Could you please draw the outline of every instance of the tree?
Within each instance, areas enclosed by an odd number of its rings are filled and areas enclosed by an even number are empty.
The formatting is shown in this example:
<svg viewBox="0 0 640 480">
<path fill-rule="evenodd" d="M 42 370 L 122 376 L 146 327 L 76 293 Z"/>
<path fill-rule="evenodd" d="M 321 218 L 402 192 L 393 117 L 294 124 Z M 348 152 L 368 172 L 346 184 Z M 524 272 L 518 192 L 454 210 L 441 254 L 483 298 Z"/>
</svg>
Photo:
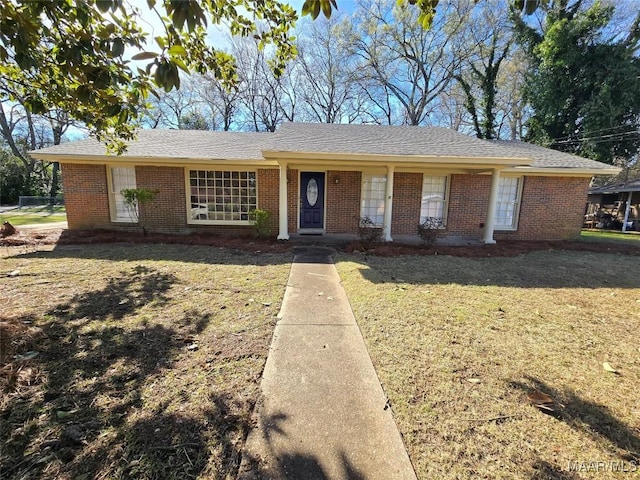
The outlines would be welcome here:
<svg viewBox="0 0 640 480">
<path fill-rule="evenodd" d="M 235 38 L 232 45 L 232 51 L 238 60 L 238 100 L 242 111 L 238 118 L 244 129 L 259 131 L 268 131 L 273 132 L 283 121 L 294 121 L 297 107 L 297 89 L 292 85 L 296 80 L 295 66 L 291 63 L 277 77 L 269 66 L 274 60 L 269 53 L 259 47 L 257 43 L 249 39 Z"/>
<path fill-rule="evenodd" d="M 117 139 L 131 139 L 135 129 L 135 122 L 148 95 L 157 86 L 169 91 L 180 86 L 179 69 L 189 72 L 214 72 L 216 77 L 232 83 L 235 76 L 235 63 L 232 56 L 207 44 L 207 25 L 227 22 L 233 35 L 254 36 L 261 47 L 271 44 L 275 46 L 272 67 L 279 74 L 296 51 L 288 34 L 298 16 L 289 5 L 273 0 L 202 1 L 188 0 L 146 1 L 150 10 L 162 23 L 165 31 L 154 38 L 151 46 L 147 35 L 138 24 L 142 12 L 121 0 L 86 0 L 79 2 L 17 2 L 2 0 L 0 4 L 0 75 L 6 82 L 13 99 L 19 96 L 30 113 L 43 113 L 57 109 L 82 122 L 100 139 L 109 140 L 116 151 L 122 151 L 124 144 Z M 125 59 L 131 51 L 138 52 L 131 59 L 148 62 L 141 69 Z M 259 28 L 250 17 L 259 18 L 261 23 Z"/>
<path fill-rule="evenodd" d="M 393 0 L 375 0 L 370 3 L 360 3 L 352 39 L 354 52 L 360 59 L 359 68 L 362 82 L 366 84 L 375 84 L 385 89 L 402 109 L 402 118 L 393 122 L 411 125 L 418 125 L 426 123 L 437 98 L 448 86 L 460 60 L 458 53 L 453 50 L 453 40 L 458 26 L 453 22 L 448 24 L 447 20 L 456 5 L 448 4 L 444 7 L 447 11 L 437 17 L 429 30 L 425 30 L 417 21 L 417 12 L 404 6 L 398 6 Z"/>
<path fill-rule="evenodd" d="M 302 26 L 297 45 L 299 54 L 294 64 L 299 68 L 301 80 L 298 94 L 302 101 L 303 119 L 323 123 L 352 123 L 360 115 L 362 106 L 361 90 L 356 79 L 356 62 L 349 42 L 344 19 L 335 18 L 328 20 L 318 20 L 313 23 L 306 23 Z"/>
<path fill-rule="evenodd" d="M 497 137 L 496 126 L 497 108 L 496 100 L 498 85 L 498 79 L 502 64 L 508 57 L 513 41 L 510 25 L 505 17 L 496 12 L 495 4 L 490 5 L 484 4 L 464 12 L 461 18 L 463 25 L 460 35 L 463 39 L 465 47 L 466 54 L 462 59 L 459 69 L 454 76 L 465 95 L 465 108 L 470 116 L 475 133 L 478 138 L 491 139 Z"/>
<path fill-rule="evenodd" d="M 559 0 L 553 2 L 545 12 L 540 29 L 529 25 L 517 17 L 514 18 L 521 43 L 526 51 L 530 67 L 525 88 L 525 98 L 530 104 L 534 112 L 527 124 L 527 139 L 556 149 L 610 163 L 630 158 L 637 154 L 640 147 L 640 89 L 637 82 L 640 77 L 640 59 L 636 54 L 640 45 L 640 12 L 627 27 L 611 24 L 616 7 L 596 1 L 592 2 Z"/>
</svg>

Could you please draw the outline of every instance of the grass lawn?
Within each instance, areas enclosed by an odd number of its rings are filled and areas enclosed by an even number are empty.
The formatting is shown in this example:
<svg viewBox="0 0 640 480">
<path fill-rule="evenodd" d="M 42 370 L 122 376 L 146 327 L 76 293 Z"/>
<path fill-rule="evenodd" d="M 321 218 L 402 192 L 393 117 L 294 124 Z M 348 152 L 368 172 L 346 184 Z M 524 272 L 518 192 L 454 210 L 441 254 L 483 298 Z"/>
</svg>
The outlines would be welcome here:
<svg viewBox="0 0 640 480">
<path fill-rule="evenodd" d="M 615 242 L 640 245 L 640 233 L 624 233 L 620 231 L 599 230 L 582 230 L 580 238 L 581 241 L 598 242 Z"/>
<path fill-rule="evenodd" d="M 57 206 L 55 207 L 38 207 L 17 209 L 8 211 L 0 215 L 0 223 L 9 222 L 15 226 L 63 222 L 67 220 L 65 206 Z"/>
<path fill-rule="evenodd" d="M 615 468 L 640 471 L 640 275 L 640 257 L 555 250 L 498 258 L 461 258 L 439 255 L 390 258 L 361 255 L 340 255 L 335 262 L 414 465 L 420 479 L 524 479 L 629 478 L 629 473 L 613 472 Z M 534 391 L 546 393 L 555 401 L 549 414 L 531 404 L 527 396 Z M 607 362 L 620 373 L 606 372 L 602 363 Z"/>
<path fill-rule="evenodd" d="M 290 268 L 289 254 L 235 253 L 220 248 L 177 245 L 92 245 L 59 247 L 36 251 L 29 247 L 0 247 L 0 330 L 0 478 L 54 479 L 161 478 L 234 478 L 252 409 L 258 395 L 260 378 Z"/>
</svg>

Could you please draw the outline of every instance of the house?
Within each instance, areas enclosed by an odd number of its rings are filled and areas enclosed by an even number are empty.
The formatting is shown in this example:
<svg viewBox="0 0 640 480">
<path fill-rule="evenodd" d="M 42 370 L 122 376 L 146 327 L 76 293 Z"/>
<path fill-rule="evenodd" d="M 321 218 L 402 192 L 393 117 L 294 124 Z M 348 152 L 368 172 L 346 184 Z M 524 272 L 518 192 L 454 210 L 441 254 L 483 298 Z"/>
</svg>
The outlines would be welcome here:
<svg viewBox="0 0 640 480">
<path fill-rule="evenodd" d="M 623 232 L 630 230 L 640 230 L 640 179 L 610 184 L 590 189 L 588 195 L 587 213 L 585 217 L 585 225 L 593 227 L 616 227 L 621 228 Z"/>
<path fill-rule="evenodd" d="M 208 232 L 235 235 L 251 232 L 250 211 L 257 208 L 269 211 L 276 238 L 286 240 L 293 234 L 356 234 L 361 217 L 368 217 L 372 223 L 383 228 L 384 239 L 416 234 L 419 222 L 436 217 L 442 224 L 441 236 L 475 238 L 491 244 L 500 239 L 539 240 L 575 238 L 580 233 L 590 179 L 594 175 L 618 174 L 619 169 L 594 161 L 520 142 L 482 140 L 439 127 L 286 123 L 275 133 L 253 133 L 169 130 L 142 130 L 123 156 L 108 156 L 103 145 L 92 139 L 68 143 L 32 152 L 37 160 L 60 161 L 69 229 L 129 228 L 136 223 L 124 205 L 120 191 L 125 188 L 151 188 L 159 191 L 153 202 L 139 207 L 149 230 L 174 233 Z"/>
</svg>

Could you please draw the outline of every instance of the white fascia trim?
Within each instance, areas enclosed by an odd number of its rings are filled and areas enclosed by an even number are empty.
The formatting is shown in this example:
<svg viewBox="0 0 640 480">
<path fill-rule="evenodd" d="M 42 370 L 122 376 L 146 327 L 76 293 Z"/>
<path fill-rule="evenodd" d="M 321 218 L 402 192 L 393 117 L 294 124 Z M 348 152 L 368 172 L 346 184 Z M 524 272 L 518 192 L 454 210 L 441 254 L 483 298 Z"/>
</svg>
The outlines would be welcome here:
<svg viewBox="0 0 640 480">
<path fill-rule="evenodd" d="M 514 167 L 519 166 L 528 166 L 534 163 L 532 159 L 521 157 L 466 157 L 427 155 L 373 154 L 361 154 L 350 152 L 319 152 L 263 150 L 262 153 L 265 159 L 289 159 L 301 161 L 308 160 L 313 161 L 324 160 L 329 161 L 336 160 L 344 162 L 357 162 L 386 163 L 415 165 L 430 164 L 455 165 L 473 165 L 486 166 L 493 165 Z"/>
<path fill-rule="evenodd" d="M 39 154 L 35 151 L 31 156 L 37 160 L 58 162 L 61 163 L 77 163 L 84 164 L 88 163 L 115 164 L 132 164 L 144 166 L 174 166 L 179 167 L 200 165 L 206 168 L 210 168 L 213 166 L 219 166 L 226 169 L 238 167 L 275 168 L 279 165 L 276 161 L 261 159 L 223 159 L 201 158 L 180 158 L 176 157 L 170 158 L 154 157 L 103 155 L 67 155 Z"/>
<path fill-rule="evenodd" d="M 502 173 L 511 173 L 520 175 L 539 176 L 554 176 L 577 177 L 588 177 L 602 175 L 616 175 L 620 173 L 621 169 L 617 167 L 610 167 L 599 169 L 551 167 L 510 167 L 505 169 L 504 169 Z"/>
</svg>

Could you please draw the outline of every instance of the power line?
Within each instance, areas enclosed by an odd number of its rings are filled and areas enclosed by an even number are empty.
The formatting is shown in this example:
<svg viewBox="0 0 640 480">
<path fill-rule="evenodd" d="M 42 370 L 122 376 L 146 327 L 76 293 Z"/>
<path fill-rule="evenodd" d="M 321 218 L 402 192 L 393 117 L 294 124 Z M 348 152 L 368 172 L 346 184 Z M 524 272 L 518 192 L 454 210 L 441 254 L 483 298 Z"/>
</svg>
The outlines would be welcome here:
<svg viewBox="0 0 640 480">
<path fill-rule="evenodd" d="M 635 125 L 621 125 L 617 126 L 593 130 L 588 132 L 583 132 L 582 135 L 591 135 L 594 133 L 603 132 L 612 130 L 627 129 L 636 129 L 639 127 Z M 571 135 L 566 135 L 568 136 L 558 137 L 553 139 L 554 142 L 560 141 L 568 139 L 571 139 Z M 633 132 L 619 132 L 622 133 L 635 133 Z"/>
</svg>

